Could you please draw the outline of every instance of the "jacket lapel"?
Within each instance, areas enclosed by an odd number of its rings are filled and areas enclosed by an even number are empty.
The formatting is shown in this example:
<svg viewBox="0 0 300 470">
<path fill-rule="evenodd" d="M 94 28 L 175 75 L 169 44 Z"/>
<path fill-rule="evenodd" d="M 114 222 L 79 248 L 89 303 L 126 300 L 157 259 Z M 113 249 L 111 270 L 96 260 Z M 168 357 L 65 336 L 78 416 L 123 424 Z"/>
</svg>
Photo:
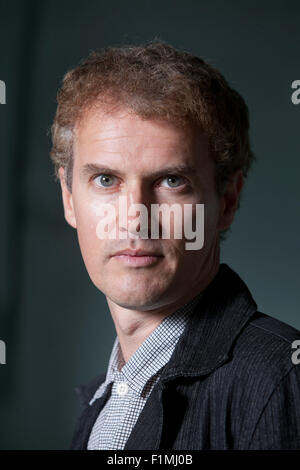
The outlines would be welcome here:
<svg viewBox="0 0 300 470">
<path fill-rule="evenodd" d="M 94 401 L 92 405 L 88 404 L 94 393 L 104 380 L 106 374 L 102 374 L 97 379 L 95 389 L 95 382 L 89 386 L 81 386 L 76 389 L 80 399 L 83 409 L 77 423 L 70 447 L 71 450 L 83 450 L 87 448 L 89 437 L 94 424 L 100 412 L 111 394 L 112 383 L 107 386 L 103 395 Z"/>
<path fill-rule="evenodd" d="M 152 391 L 136 423 L 134 428 L 125 445 L 124 450 L 154 450 L 159 449 L 163 423 L 163 412 L 162 399 L 163 383 L 158 382 Z"/>
</svg>

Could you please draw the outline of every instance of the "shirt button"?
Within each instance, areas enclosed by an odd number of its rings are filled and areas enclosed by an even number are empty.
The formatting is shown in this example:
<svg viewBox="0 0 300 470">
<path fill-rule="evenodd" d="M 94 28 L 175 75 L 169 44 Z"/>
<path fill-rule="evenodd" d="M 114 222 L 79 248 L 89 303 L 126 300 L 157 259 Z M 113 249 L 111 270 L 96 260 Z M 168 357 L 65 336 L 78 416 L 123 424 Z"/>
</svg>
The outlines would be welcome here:
<svg viewBox="0 0 300 470">
<path fill-rule="evenodd" d="M 127 394 L 128 392 L 128 384 L 125 382 L 120 382 L 122 383 L 118 383 L 116 388 L 117 390 L 118 395 L 123 396 Z"/>
</svg>

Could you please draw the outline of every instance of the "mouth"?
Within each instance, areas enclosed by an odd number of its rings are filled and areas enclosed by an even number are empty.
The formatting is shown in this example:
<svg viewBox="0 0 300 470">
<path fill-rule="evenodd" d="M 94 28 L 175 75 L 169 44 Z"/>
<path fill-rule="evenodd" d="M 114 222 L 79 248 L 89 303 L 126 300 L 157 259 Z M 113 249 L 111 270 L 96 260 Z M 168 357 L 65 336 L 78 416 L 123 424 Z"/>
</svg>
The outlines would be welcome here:
<svg viewBox="0 0 300 470">
<path fill-rule="evenodd" d="M 117 252 L 112 258 L 119 262 L 124 264 L 128 266 L 138 267 L 142 267 L 149 266 L 156 264 L 161 261 L 164 257 L 163 255 L 142 250 L 122 250 L 124 251 Z"/>
<path fill-rule="evenodd" d="M 163 257 L 161 256 L 134 256 L 122 255 L 118 255 L 113 257 L 113 258 L 122 263 L 129 266 L 141 267 L 153 265 L 163 259 Z"/>
</svg>

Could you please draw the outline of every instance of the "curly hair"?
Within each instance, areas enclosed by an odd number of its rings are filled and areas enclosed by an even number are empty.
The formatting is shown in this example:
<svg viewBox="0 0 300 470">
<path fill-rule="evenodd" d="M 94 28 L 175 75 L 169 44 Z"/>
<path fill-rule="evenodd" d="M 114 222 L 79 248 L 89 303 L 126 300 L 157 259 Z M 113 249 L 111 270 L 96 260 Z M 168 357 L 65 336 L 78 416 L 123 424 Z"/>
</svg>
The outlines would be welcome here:
<svg viewBox="0 0 300 470">
<path fill-rule="evenodd" d="M 57 98 L 58 104 L 52 128 L 52 148 L 50 154 L 55 167 L 56 177 L 60 167 L 65 168 L 66 180 L 70 192 L 72 187 L 73 147 L 74 129 L 86 111 L 96 105 L 109 110 L 113 105 L 127 107 L 143 119 L 160 118 L 179 126 L 195 125 L 205 133 L 209 140 L 209 152 L 216 164 L 216 189 L 219 196 L 223 194 L 230 176 L 237 170 L 241 169 L 245 178 L 255 157 L 250 147 L 249 134 L 249 117 L 247 105 L 238 92 L 231 88 L 221 73 L 202 59 L 159 40 L 155 40 L 139 46 L 125 45 L 118 47 L 109 47 L 94 51 L 76 67 L 65 74 Z M 224 235 L 228 229 L 221 233 L 221 239 L 225 239 Z"/>
</svg>

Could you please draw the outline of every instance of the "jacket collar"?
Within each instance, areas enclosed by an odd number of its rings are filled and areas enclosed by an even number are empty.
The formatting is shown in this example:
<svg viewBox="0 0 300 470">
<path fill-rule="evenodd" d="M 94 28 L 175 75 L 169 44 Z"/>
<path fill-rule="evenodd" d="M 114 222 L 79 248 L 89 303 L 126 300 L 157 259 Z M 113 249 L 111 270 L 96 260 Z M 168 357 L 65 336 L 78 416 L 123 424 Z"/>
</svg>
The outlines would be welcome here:
<svg viewBox="0 0 300 470">
<path fill-rule="evenodd" d="M 182 336 L 178 342 L 171 358 L 162 373 L 161 380 L 165 382 L 178 376 L 202 375 L 210 372 L 224 363 L 228 359 L 231 346 L 245 325 L 257 310 L 257 305 L 246 285 L 237 273 L 230 268 L 227 264 L 223 263 L 219 267 L 218 273 L 203 293 L 195 307 L 191 318 Z"/>
</svg>

